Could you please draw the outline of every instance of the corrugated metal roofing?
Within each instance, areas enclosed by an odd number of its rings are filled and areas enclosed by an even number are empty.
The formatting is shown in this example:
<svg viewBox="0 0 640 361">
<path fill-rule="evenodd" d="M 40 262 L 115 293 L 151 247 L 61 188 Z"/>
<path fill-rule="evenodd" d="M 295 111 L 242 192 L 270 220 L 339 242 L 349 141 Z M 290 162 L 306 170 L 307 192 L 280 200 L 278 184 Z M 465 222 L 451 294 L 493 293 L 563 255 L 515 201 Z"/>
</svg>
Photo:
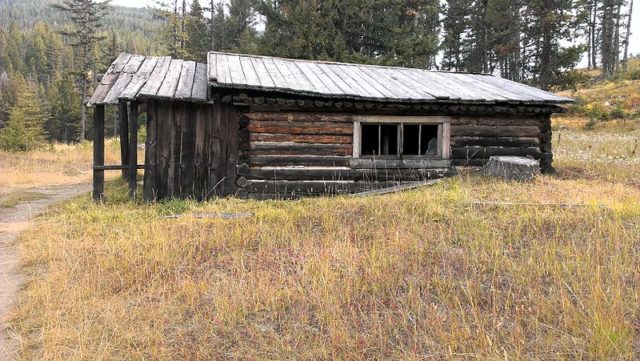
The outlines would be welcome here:
<svg viewBox="0 0 640 361">
<path fill-rule="evenodd" d="M 291 59 L 216 52 L 209 52 L 208 57 L 208 77 L 212 87 L 268 91 L 272 91 L 297 95 L 393 102 L 436 102 L 501 103 L 556 104 L 572 102 L 571 98 L 563 97 L 529 86 L 490 75 L 431 71 L 419 69 Z"/>
<path fill-rule="evenodd" d="M 87 105 L 108 104 L 115 104 L 122 100 L 135 100 L 139 98 L 154 98 L 184 100 L 199 102 L 206 102 L 208 85 L 206 64 L 180 60 L 167 57 L 148 57 L 123 53 L 111 65 L 97 87 Z"/>
</svg>

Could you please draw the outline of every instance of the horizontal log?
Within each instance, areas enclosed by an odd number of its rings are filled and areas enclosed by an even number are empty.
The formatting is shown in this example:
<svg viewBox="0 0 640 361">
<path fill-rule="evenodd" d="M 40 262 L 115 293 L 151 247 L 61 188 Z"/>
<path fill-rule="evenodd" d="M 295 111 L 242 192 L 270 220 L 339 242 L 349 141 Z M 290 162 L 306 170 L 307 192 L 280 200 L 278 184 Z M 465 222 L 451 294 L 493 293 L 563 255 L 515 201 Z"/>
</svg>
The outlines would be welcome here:
<svg viewBox="0 0 640 361">
<path fill-rule="evenodd" d="M 256 133 L 252 133 L 250 137 L 250 142 L 283 142 L 304 143 L 327 144 L 352 144 L 352 136 L 320 135 L 294 135 L 278 134 Z"/>
<path fill-rule="evenodd" d="M 525 147 L 538 146 L 540 143 L 539 139 L 535 137 L 477 137 L 460 136 L 451 138 L 451 145 L 460 147 L 463 146 L 493 146 L 516 147 Z"/>
<path fill-rule="evenodd" d="M 349 165 L 350 156 L 285 156 L 278 155 L 274 156 L 249 156 L 249 163 L 251 167 L 260 166 L 315 166 L 338 167 L 345 167 Z"/>
<path fill-rule="evenodd" d="M 539 127 L 542 123 L 541 119 L 537 116 L 516 115 L 506 116 L 501 116 L 456 116 L 452 117 L 451 122 L 452 125 L 465 125 L 488 126 L 532 126 Z"/>
<path fill-rule="evenodd" d="M 129 165 L 121 165 L 119 164 L 115 165 L 111 164 L 113 165 L 97 165 L 93 167 L 94 170 L 105 171 L 121 170 L 126 169 L 124 170 L 129 169 Z M 145 169 L 145 165 L 143 164 L 138 164 L 136 169 L 142 170 L 140 169 Z"/>
<path fill-rule="evenodd" d="M 460 167 L 476 167 L 483 166 L 486 161 L 488 161 L 488 159 L 475 158 L 468 159 L 464 158 L 458 158 L 456 159 L 452 159 L 451 161 L 453 166 Z"/>
<path fill-rule="evenodd" d="M 335 168 L 305 167 L 296 168 L 286 167 L 266 167 L 264 168 L 251 168 L 249 178 L 253 180 L 311 180 L 320 181 L 343 180 L 366 181 L 414 181 L 438 178 L 451 174 L 452 169 L 396 169 L 392 170 L 382 169 L 356 169 L 333 167 Z"/>
<path fill-rule="evenodd" d="M 255 181 L 250 181 L 247 189 L 252 197 L 281 198 L 293 198 L 301 196 L 328 195 L 357 193 L 399 186 L 407 182 L 371 182 L 361 181 L 363 182 L 343 181 Z"/>
<path fill-rule="evenodd" d="M 252 121 L 248 127 L 249 131 L 253 133 L 293 134 L 305 135 L 353 135 L 353 125 L 348 123 L 314 122 L 298 122 L 276 121 Z"/>
<path fill-rule="evenodd" d="M 244 114 L 245 117 L 253 121 L 274 121 L 297 122 L 343 122 L 352 123 L 353 121 L 352 115 L 346 114 L 339 114 L 312 112 L 249 112 Z"/>
<path fill-rule="evenodd" d="M 540 130 L 535 126 L 485 126 L 463 125 L 451 125 L 451 136 L 469 136 L 492 137 L 494 136 L 499 137 L 538 137 L 540 134 Z"/>
<path fill-rule="evenodd" d="M 372 183 L 363 182 L 343 181 L 254 181 L 249 181 L 248 190 L 250 194 L 270 194 L 282 196 L 305 195 L 338 194 L 344 194 L 357 192 L 363 189 L 367 189 L 367 185 Z"/>
<path fill-rule="evenodd" d="M 450 166 L 451 162 L 445 159 L 376 159 L 359 158 L 350 160 L 350 167 L 357 169 L 417 169 L 440 168 L 446 168 Z"/>
<path fill-rule="evenodd" d="M 347 155 L 352 154 L 353 149 L 351 144 L 311 144 L 287 142 L 252 142 L 250 145 L 250 153 L 253 155 L 315 155 Z"/>
<path fill-rule="evenodd" d="M 509 155 L 516 156 L 534 156 L 535 158 L 539 158 L 541 154 L 540 148 L 536 147 L 524 147 L 520 148 L 510 147 L 452 147 L 452 157 L 460 159 L 473 158 L 487 158 L 491 156 Z"/>
</svg>

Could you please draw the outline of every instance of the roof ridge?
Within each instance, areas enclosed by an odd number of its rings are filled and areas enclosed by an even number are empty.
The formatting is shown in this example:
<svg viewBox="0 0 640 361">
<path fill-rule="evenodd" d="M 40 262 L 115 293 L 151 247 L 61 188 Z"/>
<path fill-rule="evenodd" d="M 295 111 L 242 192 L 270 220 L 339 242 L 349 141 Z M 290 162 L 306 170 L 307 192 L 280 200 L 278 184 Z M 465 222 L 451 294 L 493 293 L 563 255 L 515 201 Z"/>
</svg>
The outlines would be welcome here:
<svg viewBox="0 0 640 361">
<path fill-rule="evenodd" d="M 288 61 L 312 63 L 316 63 L 352 66 L 361 66 L 381 68 L 400 69 L 415 69 L 429 72 L 451 74 L 470 74 L 488 76 L 494 76 L 492 73 L 468 72 L 444 70 L 437 70 L 399 66 L 382 65 L 376 64 L 354 63 L 341 62 L 335 61 L 306 59 L 290 58 L 265 55 L 250 54 L 215 51 L 209 51 L 208 54 L 215 54 L 231 56 L 239 56 L 244 57 L 276 59 Z"/>
</svg>

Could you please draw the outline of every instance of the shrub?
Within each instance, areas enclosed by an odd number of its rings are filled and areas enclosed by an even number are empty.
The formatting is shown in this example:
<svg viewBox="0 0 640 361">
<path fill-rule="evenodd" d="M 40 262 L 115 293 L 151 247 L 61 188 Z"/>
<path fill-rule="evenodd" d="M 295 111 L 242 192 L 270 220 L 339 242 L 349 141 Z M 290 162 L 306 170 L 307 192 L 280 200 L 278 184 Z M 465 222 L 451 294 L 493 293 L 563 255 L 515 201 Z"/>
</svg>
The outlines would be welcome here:
<svg viewBox="0 0 640 361">
<path fill-rule="evenodd" d="M 624 110 L 620 105 L 618 105 L 612 109 L 609 113 L 609 118 L 612 119 L 624 119 L 626 115 L 625 111 Z"/>
<path fill-rule="evenodd" d="M 640 80 L 640 69 L 636 69 L 629 71 L 629 73 L 628 78 L 631 80 Z"/>
</svg>

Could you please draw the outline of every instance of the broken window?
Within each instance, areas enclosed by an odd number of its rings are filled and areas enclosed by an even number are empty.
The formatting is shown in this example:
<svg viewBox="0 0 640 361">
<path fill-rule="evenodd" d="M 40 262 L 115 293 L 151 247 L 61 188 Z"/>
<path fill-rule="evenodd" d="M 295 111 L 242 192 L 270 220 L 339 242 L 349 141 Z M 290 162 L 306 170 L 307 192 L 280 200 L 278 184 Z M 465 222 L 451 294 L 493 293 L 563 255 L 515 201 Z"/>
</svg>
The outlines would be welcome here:
<svg viewBox="0 0 640 361">
<path fill-rule="evenodd" d="M 420 124 L 386 123 L 377 124 L 371 123 L 361 123 L 361 133 L 360 156 L 385 156 L 400 157 L 404 155 L 409 156 L 438 156 L 439 129 L 440 124 Z"/>
<path fill-rule="evenodd" d="M 403 140 L 402 155 L 437 155 L 438 133 L 438 125 L 432 124 L 403 124 Z"/>
<path fill-rule="evenodd" d="M 399 133 L 399 124 L 362 124 L 361 132 L 362 136 L 361 153 L 363 155 L 375 156 L 388 155 L 399 156 L 399 149 L 398 147 L 399 141 L 398 137 Z"/>
</svg>

